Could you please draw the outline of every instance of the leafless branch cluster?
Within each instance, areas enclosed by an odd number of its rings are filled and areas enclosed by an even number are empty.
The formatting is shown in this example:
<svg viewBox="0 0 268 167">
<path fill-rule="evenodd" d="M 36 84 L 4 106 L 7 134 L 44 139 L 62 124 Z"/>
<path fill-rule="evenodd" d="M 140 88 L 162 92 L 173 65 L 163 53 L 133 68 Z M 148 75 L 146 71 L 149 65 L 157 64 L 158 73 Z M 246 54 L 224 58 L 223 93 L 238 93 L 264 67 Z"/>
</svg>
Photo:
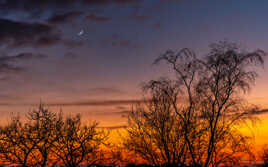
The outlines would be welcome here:
<svg viewBox="0 0 268 167">
<path fill-rule="evenodd" d="M 254 121 L 254 115 L 257 111 L 257 107 L 249 104 L 241 96 L 249 91 L 257 76 L 257 74 L 254 68 L 264 64 L 265 51 L 257 50 L 253 52 L 242 52 L 236 44 L 225 42 L 221 42 L 210 45 L 211 50 L 205 57 L 201 58 L 197 56 L 193 51 L 187 48 L 183 49 L 177 53 L 170 50 L 155 60 L 156 64 L 160 62 L 166 62 L 173 70 L 176 76 L 172 80 L 168 79 L 163 79 L 150 81 L 144 86 L 145 98 L 150 100 L 138 105 L 129 113 L 128 118 L 129 122 L 128 135 L 124 143 L 126 148 L 138 154 L 146 161 L 155 165 L 164 164 L 178 166 L 184 166 L 189 165 L 197 167 L 219 166 L 225 164 L 236 164 L 242 154 L 248 153 L 251 156 L 250 145 L 251 137 L 243 135 L 238 129 L 242 123 L 247 123 L 248 119 Z"/>
<path fill-rule="evenodd" d="M 98 158 L 100 146 L 106 139 L 108 134 L 95 128 L 99 125 L 95 122 L 90 125 L 82 125 L 80 115 L 72 117 L 63 118 L 61 113 L 57 114 L 50 111 L 41 104 L 37 110 L 30 111 L 27 115 L 27 119 L 25 123 L 22 122 L 20 118 L 16 117 L 12 119 L 12 120 L 7 126 L 1 127 L 0 136 L 0 156 L 1 160 L 11 164 L 17 164 L 23 167 L 37 166 L 44 167 L 48 165 L 53 166 L 57 164 L 63 164 L 68 167 L 76 167 L 83 163 L 94 163 L 98 161 L 100 157 Z"/>
</svg>

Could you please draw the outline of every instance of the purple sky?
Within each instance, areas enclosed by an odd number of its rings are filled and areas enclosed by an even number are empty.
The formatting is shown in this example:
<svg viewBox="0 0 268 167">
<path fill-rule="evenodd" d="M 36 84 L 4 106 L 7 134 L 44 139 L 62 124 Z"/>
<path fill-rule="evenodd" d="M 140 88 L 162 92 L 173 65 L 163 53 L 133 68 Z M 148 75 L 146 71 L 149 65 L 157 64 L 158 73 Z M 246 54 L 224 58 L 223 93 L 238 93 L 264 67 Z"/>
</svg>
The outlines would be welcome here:
<svg viewBox="0 0 268 167">
<path fill-rule="evenodd" d="M 65 113 L 81 112 L 84 117 L 100 120 L 104 126 L 112 125 L 119 126 L 123 124 L 125 120 L 121 118 L 122 113 L 129 109 L 132 102 L 140 98 L 140 91 L 139 87 L 142 82 L 157 78 L 168 73 L 166 65 L 152 66 L 153 60 L 168 49 L 178 50 L 185 47 L 192 48 L 202 57 L 208 50 L 208 45 L 214 42 L 225 40 L 238 43 L 243 48 L 250 51 L 259 48 L 267 51 L 268 37 L 268 24 L 267 20 L 268 0 L 255 1 L 249 0 L 224 1 L 206 0 L 202 1 L 190 0 L 47 0 L 0 0 L 0 82 L 1 89 L 0 96 L 0 113 L 4 115 L 1 120 L 5 121 L 11 113 L 20 113 L 27 112 L 33 103 L 37 105 L 40 101 L 62 108 Z M 250 101 L 260 104 L 264 107 L 268 107 L 268 66 L 266 62 L 265 68 L 260 71 L 260 76 L 249 97 Z M 78 33 L 83 30 L 84 34 L 79 37 Z"/>
</svg>

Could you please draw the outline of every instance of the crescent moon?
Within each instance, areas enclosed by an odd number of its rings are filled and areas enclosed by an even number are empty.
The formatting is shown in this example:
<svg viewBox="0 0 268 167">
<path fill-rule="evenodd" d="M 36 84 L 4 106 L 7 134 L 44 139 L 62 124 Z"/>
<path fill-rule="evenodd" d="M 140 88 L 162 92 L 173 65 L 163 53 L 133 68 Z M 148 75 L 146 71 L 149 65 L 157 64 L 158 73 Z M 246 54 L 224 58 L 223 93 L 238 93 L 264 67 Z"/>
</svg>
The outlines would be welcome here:
<svg viewBox="0 0 268 167">
<path fill-rule="evenodd" d="M 80 36 L 84 34 L 84 30 L 83 29 L 77 34 Z"/>
</svg>

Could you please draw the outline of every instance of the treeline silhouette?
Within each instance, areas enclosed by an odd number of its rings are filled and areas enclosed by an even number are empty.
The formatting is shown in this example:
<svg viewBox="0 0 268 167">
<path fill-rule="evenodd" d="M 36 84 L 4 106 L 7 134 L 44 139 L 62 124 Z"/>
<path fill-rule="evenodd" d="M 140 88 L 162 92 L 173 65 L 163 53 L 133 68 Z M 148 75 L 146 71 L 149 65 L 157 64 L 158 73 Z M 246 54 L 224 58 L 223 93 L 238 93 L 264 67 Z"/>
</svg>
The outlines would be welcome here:
<svg viewBox="0 0 268 167">
<path fill-rule="evenodd" d="M 114 145 L 107 141 L 109 134 L 107 130 L 98 128 L 96 121 L 88 125 L 82 125 L 80 115 L 63 118 L 61 113 L 57 114 L 48 110 L 41 104 L 38 109 L 27 113 L 26 121 L 22 122 L 19 117 L 14 117 L 10 123 L 0 129 L 0 160 L 10 164 L 17 164 L 23 167 L 36 166 L 40 167 L 62 165 L 69 167 L 76 167 L 85 164 L 89 166 L 108 163 L 116 164 L 129 163 L 128 166 L 136 166 L 130 162 L 135 159 L 146 164 L 139 166 L 151 166 L 202 167 L 233 166 L 240 164 L 242 157 L 247 156 L 248 159 L 254 159 L 255 155 L 253 151 L 252 137 L 240 132 L 239 127 L 256 122 L 259 108 L 248 103 L 243 97 L 251 88 L 257 76 L 255 68 L 263 65 L 266 53 L 260 49 L 249 53 L 241 49 L 235 44 L 224 41 L 210 45 L 210 52 L 204 57 L 197 56 L 191 49 L 186 48 L 176 52 L 169 50 L 154 61 L 156 65 L 161 62 L 166 62 L 174 73 L 173 78 L 163 77 L 157 80 L 152 80 L 143 85 L 143 91 L 144 101 L 134 105 L 128 115 L 128 126 L 125 130 L 127 135 L 122 135 L 120 144 Z M 264 161 L 264 167 L 268 162 L 268 149 L 264 149 L 261 156 Z"/>
</svg>

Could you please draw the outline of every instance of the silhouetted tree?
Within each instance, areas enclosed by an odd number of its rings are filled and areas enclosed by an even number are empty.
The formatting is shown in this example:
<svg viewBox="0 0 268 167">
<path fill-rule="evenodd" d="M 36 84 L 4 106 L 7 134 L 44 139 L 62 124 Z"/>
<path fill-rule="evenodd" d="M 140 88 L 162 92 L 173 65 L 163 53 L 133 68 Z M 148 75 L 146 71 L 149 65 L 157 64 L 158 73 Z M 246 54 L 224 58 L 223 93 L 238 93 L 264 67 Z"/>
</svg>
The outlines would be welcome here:
<svg viewBox="0 0 268 167">
<path fill-rule="evenodd" d="M 43 167 L 47 165 L 49 159 L 51 162 L 53 157 L 51 149 L 57 141 L 58 137 L 57 132 L 59 132 L 63 123 L 61 115 L 57 115 L 47 109 L 45 109 L 44 105 L 40 104 L 39 108 L 31 111 L 26 115 L 26 119 L 23 124 L 19 117 L 14 117 L 9 125 L 1 128 L 1 136 L 0 149 L 2 157 L 6 162 L 12 163 L 19 164 L 23 166 L 39 166 Z"/>
<path fill-rule="evenodd" d="M 256 107 L 250 107 L 240 95 L 247 93 L 258 74 L 251 67 L 262 65 L 264 61 L 265 52 L 261 50 L 257 50 L 253 52 L 246 52 L 239 49 L 236 44 L 225 42 L 211 44 L 211 50 L 207 56 L 202 59 L 196 57 L 195 53 L 189 49 L 183 49 L 177 53 L 169 51 L 157 59 L 156 62 L 163 61 L 167 62 L 172 68 L 176 75 L 176 80 L 182 91 L 182 95 L 186 97 L 187 102 L 182 104 L 176 111 L 178 118 L 182 120 L 183 124 L 185 138 L 191 157 L 191 163 L 195 165 L 200 164 L 205 167 L 210 166 L 217 166 L 222 163 L 229 162 L 235 163 L 240 152 L 249 152 L 248 146 L 248 141 L 249 137 L 242 135 L 237 128 L 239 124 L 252 117 L 256 111 Z M 200 145 L 199 138 L 202 138 L 202 150 L 200 153 L 200 148 L 196 148 L 196 144 Z M 197 136 L 194 134 L 201 134 L 201 136 Z"/>
<path fill-rule="evenodd" d="M 48 110 L 43 104 L 40 104 L 38 109 L 35 109 L 31 111 L 27 114 L 27 125 L 31 132 L 32 136 L 32 140 L 35 144 L 35 155 L 36 165 L 39 166 L 44 167 L 49 163 L 55 162 L 55 157 L 54 157 L 52 149 L 54 145 L 58 142 L 60 136 L 59 134 L 61 130 L 63 125 L 63 121 L 61 113 L 57 114 Z"/>
<path fill-rule="evenodd" d="M 82 125 L 80 116 L 79 114 L 74 117 L 67 117 L 64 122 L 59 134 L 57 143 L 54 147 L 54 152 L 58 159 L 67 167 L 76 167 L 83 163 L 95 163 L 98 159 L 99 152 L 100 146 L 103 143 L 107 136 L 103 131 L 96 129 L 98 124 L 95 122 L 90 125 Z"/>
<path fill-rule="evenodd" d="M 103 156 L 99 149 L 101 145 L 108 136 L 103 130 L 97 129 L 97 123 L 95 122 L 90 125 L 82 125 L 79 114 L 74 117 L 68 117 L 63 120 L 61 113 L 57 114 L 46 109 L 44 105 L 40 104 L 39 108 L 32 110 L 26 116 L 26 120 L 22 122 L 18 117 L 14 117 L 8 125 L 0 128 L 0 160 L 12 164 L 17 164 L 23 167 L 37 166 L 44 167 L 49 165 L 62 164 L 68 167 L 74 167 L 78 166 L 82 163 L 95 163 Z"/>
<path fill-rule="evenodd" d="M 1 160 L 8 163 L 22 165 L 20 166 L 25 167 L 34 166 L 35 164 L 34 160 L 35 156 L 33 153 L 34 148 L 35 149 L 35 144 L 37 143 L 33 142 L 33 137 L 29 128 L 26 124 L 24 124 L 20 121 L 19 117 L 13 117 L 11 122 L 8 125 L 1 128 L 0 139 L 0 152 Z"/>
<path fill-rule="evenodd" d="M 129 113 L 128 118 L 129 127 L 127 130 L 127 137 L 124 143 L 125 148 L 138 154 L 146 161 L 151 164 L 155 165 L 159 165 L 164 164 L 168 166 L 179 166 L 184 164 L 186 159 L 186 143 L 184 142 L 182 126 L 181 128 L 180 124 L 180 120 L 178 120 L 175 114 L 173 106 L 173 100 L 176 100 L 177 96 L 180 91 L 177 87 L 176 83 L 172 83 L 172 82 L 168 80 L 163 79 L 158 81 L 153 81 L 143 86 L 145 92 L 149 94 L 150 99 L 149 101 L 145 99 L 144 103 L 139 104 Z"/>
<path fill-rule="evenodd" d="M 257 76 L 254 66 L 257 67 L 263 65 L 265 53 L 261 50 L 250 52 L 241 51 L 236 44 L 225 42 L 214 43 L 210 46 L 211 50 L 204 58 L 198 58 L 192 50 L 185 48 L 176 53 L 170 50 L 156 59 L 155 63 L 163 61 L 170 65 L 175 74 L 175 78 L 170 81 L 159 80 L 148 83 L 151 92 L 149 102 L 145 102 L 146 108 L 145 105 L 136 107 L 129 115 L 129 123 L 128 138 L 127 143 L 133 143 L 130 148 L 137 153 L 144 154 L 143 158 L 150 160 L 155 164 L 159 162 L 164 162 L 169 163 L 172 156 L 166 153 L 173 152 L 165 148 L 165 143 L 176 143 L 178 153 L 173 153 L 174 157 L 181 155 L 187 156 L 182 161 L 189 165 L 206 167 L 211 166 L 218 166 L 224 164 L 237 163 L 240 155 L 246 153 L 251 154 L 250 149 L 250 137 L 242 134 L 238 129 L 241 123 L 247 123 L 247 120 L 254 120 L 254 114 L 258 111 L 256 107 L 247 103 L 241 96 L 249 91 Z M 175 134 L 177 142 L 172 142 L 173 136 Z M 164 138 L 156 138 L 159 134 Z M 163 146 L 158 144 L 163 142 Z M 155 104 L 155 96 L 157 100 Z"/>
</svg>

